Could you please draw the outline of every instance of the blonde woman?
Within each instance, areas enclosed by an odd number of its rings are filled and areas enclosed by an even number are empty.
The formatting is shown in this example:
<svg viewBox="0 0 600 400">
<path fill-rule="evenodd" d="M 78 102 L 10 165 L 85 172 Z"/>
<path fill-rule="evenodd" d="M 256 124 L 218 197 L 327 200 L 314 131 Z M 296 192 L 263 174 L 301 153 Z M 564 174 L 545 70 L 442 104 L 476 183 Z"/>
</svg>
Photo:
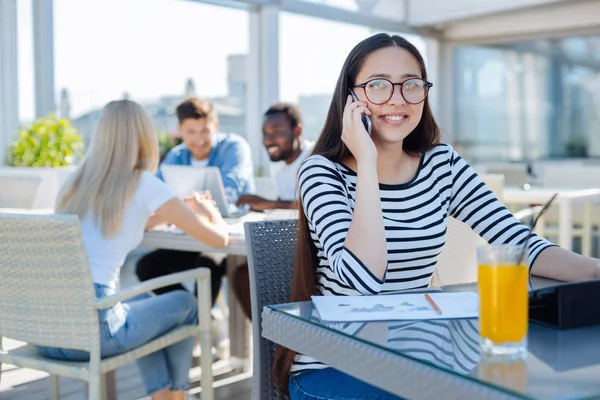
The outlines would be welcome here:
<svg viewBox="0 0 600 400">
<path fill-rule="evenodd" d="M 123 100 L 109 103 L 103 110 L 97 130 L 85 159 L 62 189 L 57 200 L 56 213 L 74 214 L 80 217 L 83 236 L 97 296 L 104 297 L 115 293 L 119 282 L 120 269 L 128 253 L 140 243 L 145 228 L 162 221 L 173 223 L 193 237 L 213 247 L 225 247 L 229 241 L 225 223 L 210 200 L 200 198 L 192 205 L 194 210 L 175 195 L 164 183 L 154 176 L 158 161 L 158 143 L 152 120 L 145 110 L 135 102 Z M 135 348 L 180 325 L 196 323 L 197 317 L 196 297 L 186 291 L 175 291 L 157 296 L 148 296 L 100 311 L 101 357 L 110 357 Z M 184 390 L 188 388 L 194 338 L 189 338 L 137 361 L 148 393 L 155 400 L 184 398 Z M 75 350 L 38 347 L 38 351 L 48 357 L 71 360 L 89 360 L 89 353 Z"/>
</svg>

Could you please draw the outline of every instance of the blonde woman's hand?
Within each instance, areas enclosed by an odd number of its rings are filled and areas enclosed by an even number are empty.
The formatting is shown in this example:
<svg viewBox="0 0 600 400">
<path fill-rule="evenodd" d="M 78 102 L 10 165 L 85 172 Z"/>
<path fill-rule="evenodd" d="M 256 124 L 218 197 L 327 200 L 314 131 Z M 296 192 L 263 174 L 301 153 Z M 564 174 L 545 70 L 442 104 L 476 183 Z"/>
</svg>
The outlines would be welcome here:
<svg viewBox="0 0 600 400">
<path fill-rule="evenodd" d="M 348 148 L 356 159 L 357 163 L 366 162 L 376 162 L 377 154 L 377 150 L 373 141 L 367 132 L 362 121 L 362 114 L 372 115 L 365 102 L 357 101 L 353 101 L 352 97 L 348 94 L 346 105 L 344 109 L 342 123 L 342 134 L 341 138 L 343 142 Z"/>
<path fill-rule="evenodd" d="M 216 207 L 216 202 L 210 198 L 210 196 L 195 193 L 192 195 L 185 198 L 185 203 L 197 213 L 197 214 L 210 220 L 214 220 L 216 216 L 220 217 L 220 213 Z"/>
<path fill-rule="evenodd" d="M 211 191 L 204 191 L 200 192 L 194 191 L 191 196 L 195 197 L 198 200 L 212 200 L 212 196 L 210 192 Z"/>
<path fill-rule="evenodd" d="M 217 217 L 221 218 L 221 215 L 219 211 L 216 206 L 216 202 L 213 200 L 209 200 L 206 199 L 202 200 L 197 200 L 199 210 L 199 214 L 203 216 L 207 216 L 213 222 Z"/>
</svg>

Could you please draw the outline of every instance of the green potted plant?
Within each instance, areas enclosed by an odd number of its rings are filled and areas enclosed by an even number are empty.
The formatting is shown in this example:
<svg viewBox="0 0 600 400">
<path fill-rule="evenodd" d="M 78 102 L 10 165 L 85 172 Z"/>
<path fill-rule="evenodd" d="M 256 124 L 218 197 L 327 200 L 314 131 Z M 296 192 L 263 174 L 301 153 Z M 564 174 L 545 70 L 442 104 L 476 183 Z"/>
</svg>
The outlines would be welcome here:
<svg viewBox="0 0 600 400">
<path fill-rule="evenodd" d="M 57 118 L 53 113 L 47 117 L 38 119 L 29 127 L 18 132 L 18 139 L 9 145 L 7 156 L 7 165 L 19 167 L 62 167 L 72 165 L 83 155 L 84 147 L 83 138 L 71 124 L 69 120 L 62 118 Z"/>
<path fill-rule="evenodd" d="M 30 176 L 39 177 L 40 181 L 34 201 L 34 208 L 53 208 L 56 196 L 60 188 L 67 177 L 74 169 L 77 162 L 84 155 L 84 140 L 68 119 L 58 118 L 53 113 L 46 117 L 36 119 L 30 126 L 19 130 L 16 138 L 8 147 L 5 160 L 7 167 L 0 169 L 0 174 L 14 176 Z"/>
</svg>

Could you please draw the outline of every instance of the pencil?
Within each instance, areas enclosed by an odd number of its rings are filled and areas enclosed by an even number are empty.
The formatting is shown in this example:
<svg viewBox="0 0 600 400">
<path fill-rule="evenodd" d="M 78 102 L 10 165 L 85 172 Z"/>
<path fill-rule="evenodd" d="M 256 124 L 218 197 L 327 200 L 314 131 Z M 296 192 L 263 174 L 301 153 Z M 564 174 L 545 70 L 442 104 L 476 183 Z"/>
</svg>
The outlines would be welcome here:
<svg viewBox="0 0 600 400">
<path fill-rule="evenodd" d="M 437 313 L 437 314 L 442 315 L 442 311 L 441 310 L 434 301 L 429 295 L 430 294 L 426 293 L 424 295 L 427 300 L 431 305 Z"/>
</svg>

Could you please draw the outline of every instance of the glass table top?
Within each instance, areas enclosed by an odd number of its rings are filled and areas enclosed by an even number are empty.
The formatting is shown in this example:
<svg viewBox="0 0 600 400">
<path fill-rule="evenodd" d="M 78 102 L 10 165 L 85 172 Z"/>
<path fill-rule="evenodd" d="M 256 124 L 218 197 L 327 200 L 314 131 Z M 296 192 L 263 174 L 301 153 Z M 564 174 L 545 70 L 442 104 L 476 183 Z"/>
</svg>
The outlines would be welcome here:
<svg viewBox="0 0 600 400">
<path fill-rule="evenodd" d="M 268 306 L 271 310 L 288 315 L 381 348 L 393 353 L 432 365 L 445 371 L 501 390 L 525 399 L 585 399 L 600 398 L 600 326 L 561 331 L 530 323 L 528 337 L 528 355 L 524 361 L 496 362 L 485 359 L 480 352 L 478 325 L 477 319 L 417 321 L 403 321 L 328 323 L 320 320 L 312 302 L 302 302 Z"/>
</svg>

